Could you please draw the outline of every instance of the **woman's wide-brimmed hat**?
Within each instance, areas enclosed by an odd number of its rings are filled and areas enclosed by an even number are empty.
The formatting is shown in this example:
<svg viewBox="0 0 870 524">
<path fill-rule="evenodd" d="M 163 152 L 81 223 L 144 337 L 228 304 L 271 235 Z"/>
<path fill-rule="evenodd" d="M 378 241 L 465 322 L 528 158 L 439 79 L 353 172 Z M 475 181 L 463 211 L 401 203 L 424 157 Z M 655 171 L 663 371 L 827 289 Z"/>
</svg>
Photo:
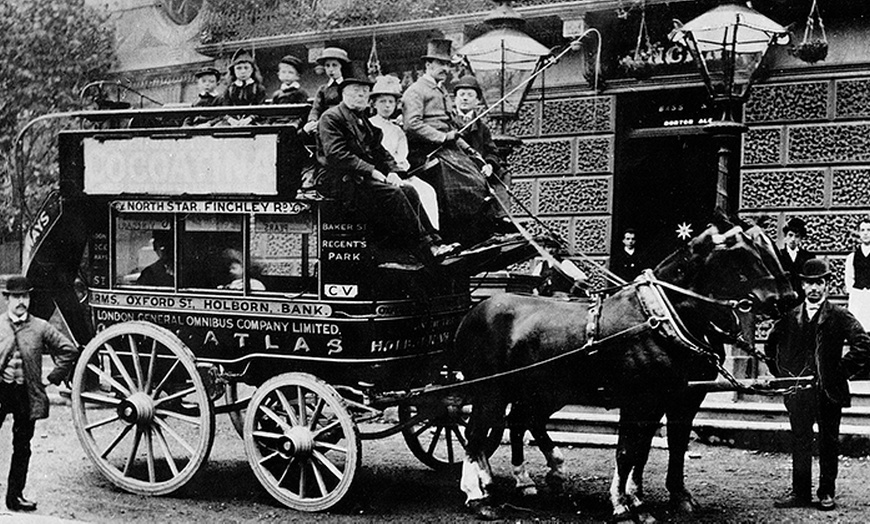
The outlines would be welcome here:
<svg viewBox="0 0 870 524">
<path fill-rule="evenodd" d="M 327 47 L 323 49 L 320 57 L 317 58 L 317 63 L 323 65 L 326 60 L 331 59 L 337 60 L 345 64 L 351 63 L 347 52 L 343 49 L 336 47 Z"/>
<path fill-rule="evenodd" d="M 374 99 L 378 96 L 383 95 L 389 95 L 393 96 L 397 99 L 402 96 L 402 90 L 400 81 L 397 77 L 388 75 L 378 77 L 370 94 L 370 98 Z"/>
<path fill-rule="evenodd" d="M 814 258 L 806 261 L 801 269 L 799 276 L 802 280 L 818 280 L 827 278 L 830 274 L 829 266 L 823 259 Z"/>
</svg>

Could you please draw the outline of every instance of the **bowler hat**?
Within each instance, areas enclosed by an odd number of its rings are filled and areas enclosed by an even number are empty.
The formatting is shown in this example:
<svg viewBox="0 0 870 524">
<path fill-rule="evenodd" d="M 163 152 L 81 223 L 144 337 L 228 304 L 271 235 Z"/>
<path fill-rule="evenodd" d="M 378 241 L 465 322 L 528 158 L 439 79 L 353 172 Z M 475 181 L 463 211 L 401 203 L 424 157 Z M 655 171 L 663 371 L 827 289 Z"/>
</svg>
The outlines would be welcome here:
<svg viewBox="0 0 870 524">
<path fill-rule="evenodd" d="M 303 61 L 299 58 L 293 55 L 286 55 L 280 59 L 279 64 L 281 63 L 293 66 L 298 72 L 302 71 L 304 65 Z"/>
<path fill-rule="evenodd" d="M 402 96 L 401 83 L 397 77 L 388 75 L 378 77 L 370 94 L 370 98 L 374 98 L 380 95 L 391 95 L 398 99 Z"/>
<path fill-rule="evenodd" d="M 453 86 L 453 90 L 454 96 L 459 89 L 472 89 L 476 91 L 478 96 L 482 98 L 483 94 L 480 86 L 476 78 L 472 75 L 465 75 Z"/>
<path fill-rule="evenodd" d="M 195 74 L 194 72 L 194 77 L 197 78 L 208 75 L 212 75 L 219 79 L 221 75 L 220 71 L 216 68 L 209 66 L 200 68 Z"/>
<path fill-rule="evenodd" d="M 3 296 L 14 295 L 21 295 L 31 293 L 32 288 L 27 278 L 22 275 L 15 275 L 9 277 L 6 282 L 5 288 L 2 292 Z"/>
<path fill-rule="evenodd" d="M 248 63 L 254 66 L 255 62 L 252 53 L 242 47 L 233 54 L 231 62 L 231 67 L 232 67 L 241 63 Z"/>
<path fill-rule="evenodd" d="M 806 224 L 802 219 L 795 217 L 791 218 L 783 228 L 784 233 L 792 232 L 796 235 L 803 237 L 807 236 Z"/>
<path fill-rule="evenodd" d="M 814 258 L 806 261 L 800 271 L 799 277 L 804 280 L 815 280 L 824 279 L 830 275 L 830 271 L 827 264 L 823 259 Z"/>
<path fill-rule="evenodd" d="M 337 60 L 341 62 L 346 64 L 351 63 L 347 52 L 343 49 L 336 47 L 327 47 L 322 50 L 321 56 L 316 59 L 317 63 L 323 65 L 326 60 L 331 59 Z"/>
<path fill-rule="evenodd" d="M 452 41 L 447 39 L 433 39 L 428 42 L 427 49 L 427 54 L 422 57 L 425 60 L 432 59 L 450 63 L 454 62 L 453 56 L 451 55 Z"/>
</svg>

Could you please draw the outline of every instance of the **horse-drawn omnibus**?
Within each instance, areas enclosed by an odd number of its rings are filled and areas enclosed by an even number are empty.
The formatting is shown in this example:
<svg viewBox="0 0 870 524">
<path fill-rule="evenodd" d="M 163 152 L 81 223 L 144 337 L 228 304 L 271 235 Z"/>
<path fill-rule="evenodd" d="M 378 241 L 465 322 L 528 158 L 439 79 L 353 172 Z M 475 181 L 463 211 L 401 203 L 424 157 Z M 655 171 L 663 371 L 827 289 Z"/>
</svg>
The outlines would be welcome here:
<svg viewBox="0 0 870 524">
<path fill-rule="evenodd" d="M 361 458 L 361 440 L 403 432 L 413 453 L 433 468 L 447 467 L 461 459 L 462 412 L 424 394 L 419 402 L 398 400 L 443 378 L 444 354 L 459 323 L 472 305 L 468 276 L 531 258 L 529 242 L 517 235 L 467 250 L 433 268 L 394 263 L 372 242 L 364 224 L 350 219 L 336 202 L 324 199 L 297 200 L 294 181 L 307 161 L 294 129 L 283 125 L 185 127 L 170 124 L 192 114 L 190 109 L 95 111 L 74 115 L 94 125 L 59 133 L 60 191 L 46 200 L 27 237 L 24 270 L 35 283 L 34 308 L 46 317 L 56 306 L 83 350 L 72 380 L 72 405 L 75 427 L 86 453 L 103 475 L 123 490 L 143 494 L 167 494 L 184 486 L 205 463 L 213 443 L 215 414 L 229 413 L 244 442 L 246 455 L 260 483 L 281 503 L 299 510 L 325 510 L 340 502 L 351 486 Z M 399 404 L 400 425 L 366 435 L 357 424 Z M 262 120 L 308 110 L 304 105 L 234 109 L 258 113 Z M 87 286 L 85 297 L 75 293 L 79 275 Z M 255 389 L 252 396 L 240 395 L 241 386 Z M 133 118 L 140 126 L 118 125 Z"/>
</svg>

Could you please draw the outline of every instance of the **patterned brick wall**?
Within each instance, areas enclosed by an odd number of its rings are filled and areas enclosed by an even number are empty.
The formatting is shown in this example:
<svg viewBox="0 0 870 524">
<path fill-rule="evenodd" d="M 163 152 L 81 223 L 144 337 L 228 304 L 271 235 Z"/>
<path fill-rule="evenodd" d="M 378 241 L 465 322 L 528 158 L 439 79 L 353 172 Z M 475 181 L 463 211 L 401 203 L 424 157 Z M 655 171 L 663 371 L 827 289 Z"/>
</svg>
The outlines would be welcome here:
<svg viewBox="0 0 870 524">
<path fill-rule="evenodd" d="M 593 96 L 526 101 L 521 109 L 518 120 L 509 125 L 510 133 L 523 139 L 523 144 L 513 151 L 509 159 L 509 164 L 513 178 L 512 189 L 525 207 L 563 237 L 574 250 L 605 260 L 609 250 L 612 201 L 615 113 L 615 98 L 611 96 Z M 521 206 L 514 203 L 511 210 L 521 216 L 525 214 Z M 529 227 L 534 231 L 543 229 L 540 225 L 528 220 Z"/>
<path fill-rule="evenodd" d="M 809 233 L 807 248 L 829 258 L 834 274 L 833 293 L 842 297 L 844 293 L 842 281 L 845 255 L 855 246 L 858 220 L 870 212 L 870 78 L 821 80 L 756 86 L 745 108 L 745 119 L 750 128 L 743 138 L 743 167 L 740 186 L 740 207 L 745 215 L 773 217 L 767 227 L 773 236 L 780 234 L 782 224 L 793 216 L 806 220 Z"/>
</svg>

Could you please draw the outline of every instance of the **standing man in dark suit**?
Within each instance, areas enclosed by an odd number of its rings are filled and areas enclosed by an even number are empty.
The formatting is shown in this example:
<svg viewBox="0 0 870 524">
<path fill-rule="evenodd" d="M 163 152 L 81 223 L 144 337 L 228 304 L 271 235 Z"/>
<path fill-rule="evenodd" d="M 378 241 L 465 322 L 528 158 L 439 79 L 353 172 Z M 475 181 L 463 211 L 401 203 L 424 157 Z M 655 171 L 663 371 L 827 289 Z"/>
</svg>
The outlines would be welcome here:
<svg viewBox="0 0 870 524">
<path fill-rule="evenodd" d="M 796 389 L 785 394 L 784 399 L 789 416 L 792 436 L 792 493 L 774 504 L 778 507 L 798 507 L 811 505 L 812 475 L 813 425 L 817 422 L 819 430 L 819 485 L 817 491 L 820 509 L 829 510 L 835 509 L 835 486 L 838 469 L 839 430 L 843 407 L 850 406 L 850 394 L 848 380 L 870 364 L 870 338 L 856 318 L 845 308 L 830 303 L 827 299 L 830 272 L 826 263 L 819 259 L 809 259 L 799 274 L 805 296 L 803 303 L 776 322 L 768 338 L 765 350 L 770 370 L 777 377 L 816 376 L 815 385 L 806 389 Z M 844 343 L 848 343 L 850 351 L 843 356 Z"/>
<path fill-rule="evenodd" d="M 42 377 L 42 359 L 44 351 L 48 351 L 55 360 L 56 366 L 46 378 L 53 384 L 58 385 L 66 378 L 75 363 L 78 352 L 72 342 L 49 323 L 28 313 L 31 288 L 25 276 L 12 276 L 7 280 L 3 295 L 7 301 L 7 313 L 0 318 L 0 425 L 5 419 L 7 414 L 13 414 L 13 447 L 6 493 L 6 505 L 12 511 L 34 511 L 37 504 L 24 498 L 23 493 L 26 483 L 31 453 L 30 441 L 34 433 L 36 420 L 48 418 L 49 403 Z"/>
<path fill-rule="evenodd" d="M 784 239 L 782 248 L 778 250 L 779 258 L 784 270 L 790 275 L 793 289 L 796 291 L 800 299 L 804 298 L 803 292 L 799 275 L 801 269 L 806 262 L 815 256 L 801 246 L 807 235 L 806 223 L 801 219 L 796 217 L 790 219 L 783 228 Z"/>
<path fill-rule="evenodd" d="M 457 247 L 444 245 L 424 212 L 416 191 L 403 182 L 397 173 L 399 169 L 391 154 L 382 145 L 382 133 L 370 123 L 366 114 L 372 83 L 361 76 L 357 78 L 345 78 L 340 85 L 342 103 L 327 110 L 320 118 L 318 129 L 318 160 L 326 169 L 325 181 L 321 191 L 328 196 L 335 197 L 343 203 L 348 211 L 365 221 L 375 233 L 408 247 L 425 262 L 447 255 Z"/>
<path fill-rule="evenodd" d="M 624 231 L 622 241 L 623 246 L 612 254 L 610 260 L 610 270 L 617 275 L 629 282 L 633 281 L 640 273 L 644 268 L 641 262 L 636 245 L 636 230 L 629 228 Z"/>
</svg>

